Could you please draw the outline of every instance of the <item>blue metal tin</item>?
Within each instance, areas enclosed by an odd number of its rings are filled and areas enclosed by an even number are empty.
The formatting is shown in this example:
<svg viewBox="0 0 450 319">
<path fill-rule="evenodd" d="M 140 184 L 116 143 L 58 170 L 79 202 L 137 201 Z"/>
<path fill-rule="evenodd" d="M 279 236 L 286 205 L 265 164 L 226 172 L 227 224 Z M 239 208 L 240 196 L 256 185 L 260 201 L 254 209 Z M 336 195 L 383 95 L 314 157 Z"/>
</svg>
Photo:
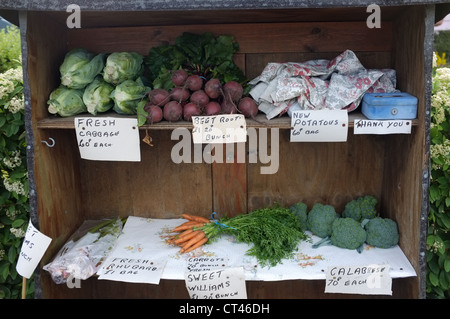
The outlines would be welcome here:
<svg viewBox="0 0 450 319">
<path fill-rule="evenodd" d="M 362 113 L 369 119 L 379 120 L 390 119 L 415 119 L 417 116 L 417 98 L 407 93 L 400 92 L 398 93 L 366 93 L 363 98 L 362 103 Z"/>
</svg>

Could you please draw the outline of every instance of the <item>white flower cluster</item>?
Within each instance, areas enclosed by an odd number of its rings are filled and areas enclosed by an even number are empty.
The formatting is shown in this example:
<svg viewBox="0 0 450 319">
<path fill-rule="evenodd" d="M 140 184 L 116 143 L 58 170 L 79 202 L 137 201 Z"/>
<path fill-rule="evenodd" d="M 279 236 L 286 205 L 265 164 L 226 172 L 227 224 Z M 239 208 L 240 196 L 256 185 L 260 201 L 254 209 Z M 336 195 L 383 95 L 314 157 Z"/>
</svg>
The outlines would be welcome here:
<svg viewBox="0 0 450 319">
<path fill-rule="evenodd" d="M 434 121 L 431 126 L 438 125 L 446 120 L 445 113 L 445 109 L 450 107 L 450 68 L 437 68 L 434 78 L 434 82 L 438 85 L 438 90 L 432 95 L 431 104 L 433 111 L 433 115 Z"/>
<path fill-rule="evenodd" d="M 10 232 L 14 235 L 15 235 L 16 238 L 21 238 L 25 237 L 25 233 L 26 233 L 23 229 L 19 228 L 10 228 Z"/>
<path fill-rule="evenodd" d="M 21 214 L 21 212 L 16 210 L 11 210 L 13 211 L 7 210 L 6 211 L 6 215 L 9 219 L 14 220 L 15 220 L 17 216 Z"/>
<path fill-rule="evenodd" d="M 19 82 L 19 83 L 23 84 L 23 79 L 22 68 L 14 68 L 8 70 L 1 74 L 0 75 L 0 99 L 2 99 L 7 95 L 8 95 L 14 91 L 15 87 L 15 82 Z"/>
<path fill-rule="evenodd" d="M 437 253 L 440 249 L 444 247 L 443 243 L 442 242 L 434 241 L 433 244 L 429 245 L 426 246 L 426 249 L 434 253 Z"/>
<path fill-rule="evenodd" d="M 21 156 L 20 151 L 16 150 L 18 151 L 13 151 L 10 156 L 11 157 L 6 157 L 6 155 L 3 159 L 3 163 L 10 169 L 14 169 L 12 168 L 18 167 L 22 164 L 22 160 Z"/>
<path fill-rule="evenodd" d="M 430 145 L 430 154 L 432 158 L 437 158 L 442 156 L 443 161 L 444 159 L 444 164 L 446 164 L 450 166 L 450 156 L 449 158 L 450 150 L 450 142 L 449 140 L 445 140 L 443 144 L 438 144 Z M 433 162 L 432 161 L 431 168 L 437 170 L 442 169 L 442 165 L 439 165 Z"/>
<path fill-rule="evenodd" d="M 22 110 L 24 110 L 24 98 L 22 94 L 20 97 L 18 97 L 14 96 L 9 102 L 8 106 L 8 110 L 12 113 L 16 113 Z"/>
<path fill-rule="evenodd" d="M 22 182 L 20 181 L 13 181 L 9 178 L 4 178 L 3 181 L 4 185 L 6 190 L 10 192 L 14 192 L 18 195 L 28 196 L 28 195 Z"/>
<path fill-rule="evenodd" d="M 450 110 L 450 68 L 443 67 L 441 68 L 437 68 L 433 80 L 436 86 L 431 99 L 432 113 L 432 119 L 431 128 L 448 120 L 446 117 L 446 111 Z M 430 154 L 432 158 L 441 158 L 446 165 L 450 165 L 450 141 L 446 139 L 440 144 L 434 144 L 430 146 Z M 431 168 L 438 170 L 442 169 L 442 166 L 432 162 Z"/>
</svg>

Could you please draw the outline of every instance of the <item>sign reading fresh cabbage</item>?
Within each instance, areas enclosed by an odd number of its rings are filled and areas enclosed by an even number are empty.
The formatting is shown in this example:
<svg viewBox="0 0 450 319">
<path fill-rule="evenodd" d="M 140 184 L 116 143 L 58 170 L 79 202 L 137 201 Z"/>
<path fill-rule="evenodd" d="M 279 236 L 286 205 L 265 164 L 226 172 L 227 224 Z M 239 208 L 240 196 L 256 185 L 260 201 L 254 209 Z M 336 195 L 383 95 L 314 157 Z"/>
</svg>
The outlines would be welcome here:
<svg viewBox="0 0 450 319">
<path fill-rule="evenodd" d="M 82 89 L 92 82 L 97 75 L 104 69 L 104 54 L 95 54 L 81 48 L 77 48 L 70 51 L 66 54 L 63 62 L 60 67 L 61 84 L 69 88 L 76 89 Z"/>
</svg>

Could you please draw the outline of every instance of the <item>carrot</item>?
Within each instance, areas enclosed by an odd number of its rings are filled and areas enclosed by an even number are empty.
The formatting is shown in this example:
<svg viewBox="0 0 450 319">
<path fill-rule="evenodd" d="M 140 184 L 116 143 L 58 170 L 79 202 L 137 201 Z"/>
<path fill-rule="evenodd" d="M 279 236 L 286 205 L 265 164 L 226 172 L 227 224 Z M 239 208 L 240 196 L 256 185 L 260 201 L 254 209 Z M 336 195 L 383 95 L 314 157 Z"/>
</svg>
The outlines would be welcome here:
<svg viewBox="0 0 450 319">
<path fill-rule="evenodd" d="M 201 239 L 193 245 L 188 248 L 189 249 L 184 250 L 184 253 L 187 253 L 203 245 L 204 244 L 209 240 L 207 239 L 209 238 L 205 237 Z"/>
<path fill-rule="evenodd" d="M 176 245 L 178 245 L 182 243 L 187 241 L 197 235 L 198 234 L 197 232 L 199 231 L 193 231 L 187 234 L 188 235 L 181 236 L 177 239 L 172 242 Z"/>
<path fill-rule="evenodd" d="M 184 237 L 185 236 L 193 232 L 194 230 L 191 228 L 188 229 L 177 235 L 174 236 L 178 236 L 178 238 Z"/>
<path fill-rule="evenodd" d="M 200 227 L 204 225 L 204 223 L 195 223 L 193 224 L 187 225 L 181 224 L 183 225 L 178 226 L 171 230 L 171 232 L 178 232 L 182 231 L 195 227 Z"/>
<path fill-rule="evenodd" d="M 199 231 L 196 235 L 184 244 L 182 246 L 182 250 L 181 248 L 180 252 L 183 252 L 199 241 L 205 237 L 205 233 L 203 231 Z"/>
<path fill-rule="evenodd" d="M 186 214 L 182 214 L 183 218 L 193 221 L 201 222 L 204 223 L 208 223 L 210 222 L 207 218 L 200 216 Z"/>
</svg>

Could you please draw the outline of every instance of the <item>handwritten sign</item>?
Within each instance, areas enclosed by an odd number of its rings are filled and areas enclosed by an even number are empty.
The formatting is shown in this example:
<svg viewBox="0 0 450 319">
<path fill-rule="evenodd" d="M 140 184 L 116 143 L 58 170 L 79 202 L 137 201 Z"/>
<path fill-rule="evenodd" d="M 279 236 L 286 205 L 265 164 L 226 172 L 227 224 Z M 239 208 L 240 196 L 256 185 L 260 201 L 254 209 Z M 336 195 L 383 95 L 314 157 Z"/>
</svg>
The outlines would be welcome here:
<svg viewBox="0 0 450 319">
<path fill-rule="evenodd" d="M 34 226 L 30 219 L 28 226 L 16 266 L 17 272 L 23 277 L 29 279 L 33 273 L 36 267 L 50 244 L 52 239 L 38 231 Z"/>
<path fill-rule="evenodd" d="M 152 260 L 144 258 L 122 258 L 116 257 L 109 260 L 98 273 L 99 275 L 98 279 L 102 279 L 127 282 L 142 283 L 158 284 L 167 261 L 166 259 L 162 260 Z"/>
<path fill-rule="evenodd" d="M 325 293 L 345 293 L 352 294 L 375 295 L 392 295 L 392 279 L 389 274 L 389 265 L 370 265 L 366 266 L 353 266 L 329 267 L 326 274 L 326 280 Z"/>
<path fill-rule="evenodd" d="M 302 110 L 293 112 L 291 116 L 291 131 L 290 142 L 343 142 L 347 140 L 348 128 L 348 112 L 345 110 Z"/>
<path fill-rule="evenodd" d="M 185 272 L 185 283 L 191 299 L 247 299 L 244 270 L 242 266 L 233 268 L 214 269 L 207 271 L 189 271 Z"/>
<path fill-rule="evenodd" d="M 121 161 L 140 161 L 140 145 L 138 125 L 136 118 L 100 117 L 77 117 L 74 119 L 77 141 L 80 152 L 81 158 L 92 160 Z"/>
<path fill-rule="evenodd" d="M 373 120 L 359 119 L 354 121 L 354 134 L 380 134 L 378 135 L 387 134 L 410 134 L 411 132 L 412 122 L 409 120 Z"/>
<path fill-rule="evenodd" d="M 228 258 L 220 257 L 192 257 L 187 260 L 187 270 L 191 272 L 196 272 L 209 271 L 217 269 L 221 269 L 226 267 L 228 263 Z"/>
<path fill-rule="evenodd" d="M 231 143 L 246 142 L 247 137 L 245 116 L 241 114 L 223 114 L 225 115 L 205 116 L 192 116 L 193 127 L 193 140 L 194 144 L 211 143 Z"/>
</svg>

